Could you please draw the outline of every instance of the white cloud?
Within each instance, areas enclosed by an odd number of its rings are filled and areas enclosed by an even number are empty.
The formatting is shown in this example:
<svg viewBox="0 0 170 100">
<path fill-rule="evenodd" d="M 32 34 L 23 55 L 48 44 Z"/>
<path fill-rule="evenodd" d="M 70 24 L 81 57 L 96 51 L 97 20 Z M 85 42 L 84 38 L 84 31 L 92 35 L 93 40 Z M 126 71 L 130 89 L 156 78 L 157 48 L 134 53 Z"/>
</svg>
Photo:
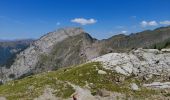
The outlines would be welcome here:
<svg viewBox="0 0 170 100">
<path fill-rule="evenodd" d="M 121 33 L 126 34 L 128 32 L 126 31 L 121 31 Z"/>
<path fill-rule="evenodd" d="M 155 21 L 150 21 L 148 24 L 148 25 L 153 26 L 157 26 L 159 24 Z"/>
<path fill-rule="evenodd" d="M 82 25 L 93 24 L 97 22 L 98 21 L 92 18 L 91 19 L 79 18 L 74 18 L 76 19 L 72 19 L 71 22 L 77 23 Z"/>
<path fill-rule="evenodd" d="M 159 22 L 160 24 L 165 25 L 170 25 L 170 21 L 168 20 Z"/>
<path fill-rule="evenodd" d="M 153 26 L 157 26 L 159 24 L 155 21 L 147 21 L 149 22 L 145 21 L 142 21 L 141 24 L 142 27 Z"/>
<path fill-rule="evenodd" d="M 141 24 L 142 27 L 144 27 L 148 25 L 148 22 L 144 21 L 142 21 Z"/>
</svg>

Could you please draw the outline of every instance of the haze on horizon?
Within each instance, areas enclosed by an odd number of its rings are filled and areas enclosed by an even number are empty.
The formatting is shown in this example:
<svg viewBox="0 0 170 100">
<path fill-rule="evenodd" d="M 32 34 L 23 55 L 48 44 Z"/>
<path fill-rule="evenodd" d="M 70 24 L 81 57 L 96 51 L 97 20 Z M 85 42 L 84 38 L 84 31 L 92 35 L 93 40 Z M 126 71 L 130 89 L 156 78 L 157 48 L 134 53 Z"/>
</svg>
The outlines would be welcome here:
<svg viewBox="0 0 170 100">
<path fill-rule="evenodd" d="M 73 1 L 65 0 L 7 0 L 0 0 L 0 39 L 9 40 L 17 39 L 34 38 L 38 38 L 43 35 L 59 28 L 66 27 L 82 27 L 86 31 L 90 33 L 94 37 L 100 39 L 104 39 L 119 33 L 128 34 L 137 32 L 149 29 L 154 29 L 158 27 L 166 26 L 170 25 L 170 15 L 169 11 L 170 7 L 170 0 L 163 0 L 165 1 L 159 0 L 71 0 Z"/>
</svg>

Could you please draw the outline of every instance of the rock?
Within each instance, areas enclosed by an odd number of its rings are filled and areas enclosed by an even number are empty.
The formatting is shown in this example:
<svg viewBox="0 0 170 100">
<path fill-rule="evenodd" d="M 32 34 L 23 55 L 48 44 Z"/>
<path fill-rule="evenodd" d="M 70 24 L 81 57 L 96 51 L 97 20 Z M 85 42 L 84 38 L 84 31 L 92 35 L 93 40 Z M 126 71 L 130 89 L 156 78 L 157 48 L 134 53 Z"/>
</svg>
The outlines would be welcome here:
<svg viewBox="0 0 170 100">
<path fill-rule="evenodd" d="M 95 58 L 91 60 L 91 62 L 95 62 L 100 61 L 103 66 L 103 68 L 111 70 L 124 75 L 129 76 L 134 75 L 138 77 L 142 77 L 147 80 L 151 79 L 153 76 L 154 75 L 165 75 L 169 73 L 170 71 L 170 53 L 164 52 L 162 52 L 156 49 L 140 49 L 142 48 L 135 50 L 131 51 L 128 53 L 111 53 Z"/>
<path fill-rule="evenodd" d="M 97 94 L 102 97 L 106 97 L 110 96 L 110 92 L 104 89 L 100 89 L 102 90 L 98 90 Z"/>
<path fill-rule="evenodd" d="M 132 83 L 131 85 L 131 89 L 135 91 L 138 91 L 139 89 L 138 85 L 136 83 Z"/>
<path fill-rule="evenodd" d="M 143 84 L 144 87 L 157 88 L 163 89 L 170 88 L 170 82 L 161 82 L 163 83 L 159 82 L 152 82 L 154 83 L 147 84 Z"/>
<path fill-rule="evenodd" d="M 58 100 L 57 96 L 56 98 L 55 95 L 52 93 L 54 90 L 50 88 L 47 88 L 43 91 L 45 92 L 37 98 L 33 99 L 36 100 Z"/>
<path fill-rule="evenodd" d="M 154 76 L 151 74 L 147 75 L 144 75 L 143 78 L 144 80 L 148 80 L 152 78 Z"/>
<path fill-rule="evenodd" d="M 29 85 L 28 90 L 33 90 L 35 88 L 32 84 L 32 86 L 30 86 Z"/>
<path fill-rule="evenodd" d="M 8 100 L 4 97 L 0 97 L 0 100 Z"/>
<path fill-rule="evenodd" d="M 161 49 L 162 52 L 170 52 L 170 49 Z"/>
<path fill-rule="evenodd" d="M 4 84 L 3 83 L 3 80 L 0 79 L 0 85 Z"/>
<path fill-rule="evenodd" d="M 118 82 L 123 82 L 125 79 L 125 77 L 122 77 L 120 76 L 116 78 L 115 81 Z"/>
<path fill-rule="evenodd" d="M 107 72 L 102 70 L 98 70 L 98 74 L 107 74 Z"/>
<path fill-rule="evenodd" d="M 87 88 L 82 88 L 78 86 L 76 86 L 72 84 L 71 83 L 72 86 L 75 90 L 76 92 L 72 95 L 78 100 L 96 100 L 94 96 L 91 94 L 90 90 L 86 89 Z M 71 98 L 71 100 L 72 100 L 72 99 Z"/>
</svg>

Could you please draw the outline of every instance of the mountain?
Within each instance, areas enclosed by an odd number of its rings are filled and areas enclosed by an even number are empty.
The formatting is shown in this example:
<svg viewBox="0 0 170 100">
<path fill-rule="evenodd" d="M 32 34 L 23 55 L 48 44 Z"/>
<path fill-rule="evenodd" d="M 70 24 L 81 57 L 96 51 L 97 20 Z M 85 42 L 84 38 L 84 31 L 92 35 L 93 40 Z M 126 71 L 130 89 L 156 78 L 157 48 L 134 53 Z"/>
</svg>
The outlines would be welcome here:
<svg viewBox="0 0 170 100">
<path fill-rule="evenodd" d="M 30 100 L 74 100 L 73 97 L 79 100 L 153 100 L 168 100 L 170 97 L 170 84 L 169 80 L 170 62 L 170 52 L 166 52 L 155 49 L 136 49 L 138 50 L 133 50 L 127 53 L 110 53 L 93 59 L 83 64 L 78 65 L 70 67 L 62 68 L 56 71 L 46 72 L 40 74 L 34 75 L 29 76 L 25 78 L 8 82 L 4 85 L 0 85 L 0 98 L 3 100 L 21 100 L 19 99 L 25 100 L 29 99 Z"/>
<path fill-rule="evenodd" d="M 30 45 L 30 43 L 34 40 L 28 39 L 26 40 L 13 40 L 15 41 L 1 40 L 0 43 L 0 66 L 3 66 L 10 67 L 11 63 L 13 63 L 13 61 L 15 58 L 16 54 L 22 51 Z"/>
<path fill-rule="evenodd" d="M 164 27 L 157 29 L 153 30 L 149 30 L 129 35 L 124 35 L 122 34 L 114 36 L 108 39 L 100 40 L 93 38 L 81 28 L 66 28 L 60 29 L 57 31 L 51 32 L 43 36 L 39 39 L 35 41 L 27 48 L 23 51 L 18 54 L 14 62 L 10 67 L 11 68 L 4 68 L 6 67 L 1 68 L 1 78 L 6 81 L 6 80 L 10 80 L 24 77 L 29 75 L 58 69 L 62 67 L 72 66 L 86 62 L 94 58 L 108 53 L 115 52 L 128 52 L 136 48 L 151 48 L 156 46 L 156 49 L 161 43 L 161 48 L 163 48 L 168 45 L 170 37 L 170 27 Z M 162 45 L 165 44 L 167 45 Z"/>
<path fill-rule="evenodd" d="M 107 51 L 108 53 L 108 51 L 113 52 L 124 52 L 128 51 L 132 49 L 139 48 L 154 48 L 155 46 L 155 50 L 157 47 L 157 49 L 161 49 L 167 47 L 170 42 L 170 27 L 160 27 L 162 28 L 158 28 L 154 30 L 148 30 L 141 32 L 133 34 L 127 35 L 122 35 L 124 34 L 117 35 L 105 40 L 103 40 L 103 45 L 104 43 L 103 47 L 105 52 Z M 109 49 L 107 48 L 108 46 L 109 48 Z"/>
<path fill-rule="evenodd" d="M 86 48 L 93 42 L 94 42 L 92 38 L 80 28 L 67 28 L 65 29 L 60 29 L 57 31 L 51 32 L 43 36 L 38 40 L 33 43 L 32 44 L 32 45 L 19 54 L 18 54 L 16 59 L 12 66 L 11 65 L 10 69 L 2 68 L 2 72 L 3 72 L 1 76 L 7 78 L 13 79 L 36 73 L 51 70 L 53 70 L 63 66 L 73 65 L 82 63 L 86 61 L 87 59 L 85 58 L 90 58 L 92 56 L 96 56 L 87 53 L 85 47 Z M 86 53 L 90 56 L 87 57 L 83 54 Z"/>
</svg>

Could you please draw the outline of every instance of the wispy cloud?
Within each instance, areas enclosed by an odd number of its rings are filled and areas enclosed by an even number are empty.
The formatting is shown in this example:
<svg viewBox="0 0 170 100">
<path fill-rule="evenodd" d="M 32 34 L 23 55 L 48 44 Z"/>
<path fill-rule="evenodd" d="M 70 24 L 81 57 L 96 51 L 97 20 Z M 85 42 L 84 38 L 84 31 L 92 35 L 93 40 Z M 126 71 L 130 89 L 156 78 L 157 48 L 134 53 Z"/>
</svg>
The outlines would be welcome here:
<svg viewBox="0 0 170 100">
<path fill-rule="evenodd" d="M 129 31 L 122 30 L 124 31 L 121 31 L 121 33 L 125 34 Z"/>
<path fill-rule="evenodd" d="M 163 21 L 159 22 L 160 24 L 165 25 L 170 25 L 170 21 L 168 20 Z"/>
<path fill-rule="evenodd" d="M 140 23 L 142 27 L 153 26 L 158 26 L 158 23 L 155 21 L 143 21 Z"/>
<path fill-rule="evenodd" d="M 71 22 L 81 24 L 82 25 L 93 24 L 97 22 L 98 21 L 92 18 L 91 19 L 79 18 L 74 18 L 76 19 L 72 19 Z"/>
</svg>

